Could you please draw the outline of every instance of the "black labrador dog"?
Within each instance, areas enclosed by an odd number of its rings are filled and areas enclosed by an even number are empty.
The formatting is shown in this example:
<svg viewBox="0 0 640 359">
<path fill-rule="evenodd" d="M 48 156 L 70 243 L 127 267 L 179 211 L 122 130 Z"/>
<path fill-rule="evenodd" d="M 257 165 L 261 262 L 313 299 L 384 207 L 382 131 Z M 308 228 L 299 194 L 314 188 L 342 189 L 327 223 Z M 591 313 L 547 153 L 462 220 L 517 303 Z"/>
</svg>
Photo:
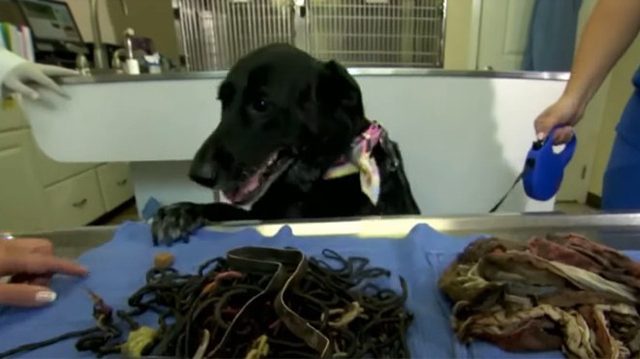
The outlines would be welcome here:
<svg viewBox="0 0 640 359">
<path fill-rule="evenodd" d="M 277 220 L 299 218 L 305 219 L 375 215 L 399 215 L 420 214 L 404 171 L 402 160 L 397 144 L 391 141 L 382 128 L 377 142 L 368 142 L 368 130 L 377 127 L 365 117 L 359 86 L 343 67 L 334 61 L 322 62 L 294 47 L 283 44 L 274 44 L 256 50 L 238 61 L 230 71 L 217 92 L 222 105 L 221 122 L 197 152 L 190 168 L 190 178 L 198 184 L 221 191 L 234 205 L 223 203 L 200 204 L 178 203 L 161 208 L 153 219 L 152 229 L 155 242 L 168 242 L 185 237 L 192 231 L 209 222 L 244 220 Z M 327 178 L 326 173 L 356 150 L 358 143 L 367 145 L 379 180 L 378 195 L 374 198 L 364 193 L 362 171 L 352 171 L 335 178 Z M 372 176 L 364 176 L 364 181 L 369 184 Z M 239 208 L 251 203 L 251 210 Z"/>
</svg>

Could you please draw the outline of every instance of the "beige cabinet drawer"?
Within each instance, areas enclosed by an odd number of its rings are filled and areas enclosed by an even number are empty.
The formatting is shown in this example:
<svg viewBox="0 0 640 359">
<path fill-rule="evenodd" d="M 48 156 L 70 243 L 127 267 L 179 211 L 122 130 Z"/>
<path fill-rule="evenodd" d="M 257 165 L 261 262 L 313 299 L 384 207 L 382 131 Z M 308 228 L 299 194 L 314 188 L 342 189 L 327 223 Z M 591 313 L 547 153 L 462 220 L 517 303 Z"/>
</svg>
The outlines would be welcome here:
<svg viewBox="0 0 640 359">
<path fill-rule="evenodd" d="M 47 200 L 50 219 L 50 226 L 54 228 L 66 228 L 80 226 L 84 225 L 96 219 L 100 216 L 105 213 L 105 210 L 95 170 L 89 170 L 45 189 L 45 195 Z"/>
<path fill-rule="evenodd" d="M 108 163 L 98 167 L 97 171 L 100 185 L 105 204 L 106 211 L 110 211 L 132 197 L 134 192 L 130 177 L 129 165 L 126 163 Z"/>
</svg>

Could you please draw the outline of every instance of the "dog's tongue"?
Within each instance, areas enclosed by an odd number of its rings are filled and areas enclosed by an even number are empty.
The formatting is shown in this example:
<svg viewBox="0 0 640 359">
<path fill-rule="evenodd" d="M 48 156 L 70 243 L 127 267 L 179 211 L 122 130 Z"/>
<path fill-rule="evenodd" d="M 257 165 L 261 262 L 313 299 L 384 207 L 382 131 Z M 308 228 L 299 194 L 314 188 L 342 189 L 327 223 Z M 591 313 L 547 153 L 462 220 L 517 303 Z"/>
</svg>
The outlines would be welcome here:
<svg viewBox="0 0 640 359">
<path fill-rule="evenodd" d="M 229 190 L 223 192 L 226 198 L 235 204 L 244 204 L 263 183 L 265 174 L 267 170 L 277 159 L 278 152 L 274 152 L 255 172 L 255 173 L 235 189 Z"/>
<path fill-rule="evenodd" d="M 233 190 L 225 191 L 224 190 L 224 194 L 227 199 L 233 203 L 240 203 L 245 201 L 248 197 L 254 191 L 259 187 L 260 181 L 261 172 L 260 171 L 248 179 L 239 187 Z"/>
</svg>

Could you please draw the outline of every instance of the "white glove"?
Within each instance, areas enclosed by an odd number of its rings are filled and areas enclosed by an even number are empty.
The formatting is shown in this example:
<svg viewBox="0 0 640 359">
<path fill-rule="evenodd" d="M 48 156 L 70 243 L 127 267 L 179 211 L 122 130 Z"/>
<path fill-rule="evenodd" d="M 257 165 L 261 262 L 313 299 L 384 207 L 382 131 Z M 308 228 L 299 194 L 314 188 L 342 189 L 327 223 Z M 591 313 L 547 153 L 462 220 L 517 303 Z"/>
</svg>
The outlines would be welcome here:
<svg viewBox="0 0 640 359">
<path fill-rule="evenodd" d="M 66 76 L 73 75 L 78 75 L 77 71 L 72 70 L 55 66 L 39 64 L 25 61 L 17 65 L 7 72 L 2 83 L 8 90 L 19 93 L 36 101 L 40 96 L 35 86 L 30 87 L 29 84 L 34 84 L 51 90 L 63 97 L 68 98 L 68 96 L 61 87 L 52 80 L 52 77 Z"/>
</svg>

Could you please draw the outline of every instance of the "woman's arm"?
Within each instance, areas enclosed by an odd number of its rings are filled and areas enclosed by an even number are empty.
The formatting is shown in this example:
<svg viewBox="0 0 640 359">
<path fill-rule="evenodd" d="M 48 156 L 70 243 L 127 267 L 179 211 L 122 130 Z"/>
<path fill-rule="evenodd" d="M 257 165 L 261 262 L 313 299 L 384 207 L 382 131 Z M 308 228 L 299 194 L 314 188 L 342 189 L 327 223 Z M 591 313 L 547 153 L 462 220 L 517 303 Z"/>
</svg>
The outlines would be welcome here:
<svg viewBox="0 0 640 359">
<path fill-rule="evenodd" d="M 565 96 L 573 97 L 583 108 L 592 98 L 612 68 L 628 48 L 635 38 L 640 30 L 640 0 L 600 0 L 595 7 L 582 35 L 574 61 L 571 77 L 565 90 Z"/>
<path fill-rule="evenodd" d="M 545 110 L 535 121 L 535 128 L 539 137 L 545 137 L 554 126 L 560 125 L 573 126 L 580 120 L 586 107 L 597 91 L 611 69 L 628 48 L 640 31 L 640 0 L 599 0 L 594 9 L 581 37 L 572 68 L 570 79 L 561 98 L 554 104 Z M 555 133 L 555 142 L 566 142 L 571 138 L 573 129 L 566 127 L 558 129 Z"/>
</svg>

